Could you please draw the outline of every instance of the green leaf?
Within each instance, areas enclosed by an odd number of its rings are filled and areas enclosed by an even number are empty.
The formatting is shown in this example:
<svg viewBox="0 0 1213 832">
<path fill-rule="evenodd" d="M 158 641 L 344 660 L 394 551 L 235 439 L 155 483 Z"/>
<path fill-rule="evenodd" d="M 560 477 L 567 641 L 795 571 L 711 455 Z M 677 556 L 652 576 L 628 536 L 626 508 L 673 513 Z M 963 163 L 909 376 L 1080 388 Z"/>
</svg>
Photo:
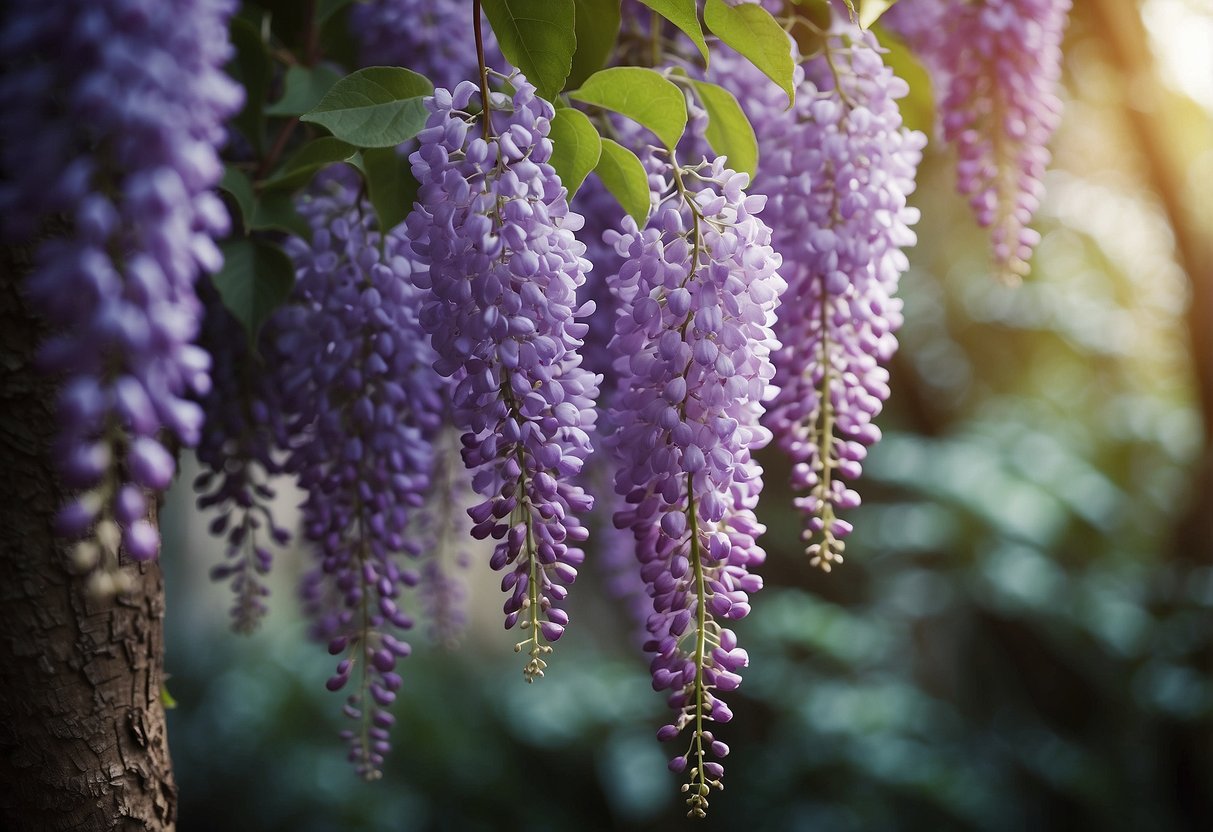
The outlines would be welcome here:
<svg viewBox="0 0 1213 832">
<path fill-rule="evenodd" d="M 288 256 L 278 247 L 264 240 L 247 238 L 223 241 L 220 247 L 224 256 L 224 267 L 211 278 L 225 305 L 244 326 L 250 339 L 254 340 L 261 326 L 275 308 L 282 304 L 288 296 L 294 283 L 294 268 Z"/>
<path fill-rule="evenodd" d="M 651 130 L 667 148 L 673 149 L 683 134 L 687 120 L 686 101 L 683 93 L 670 81 L 653 69 L 634 67 L 615 67 L 599 71 L 589 78 L 582 87 L 568 93 L 570 98 L 617 112 L 634 120 Z"/>
<path fill-rule="evenodd" d="M 255 206 L 255 196 L 252 183 L 248 176 L 241 170 L 229 164 L 225 167 L 224 175 L 219 187 L 230 195 L 240 213 L 240 219 L 243 225 L 248 226 L 252 218 Z"/>
<path fill-rule="evenodd" d="M 162 706 L 166 709 L 172 709 L 177 708 L 178 704 L 174 697 L 170 693 L 166 685 L 162 681 L 160 688 L 160 698 Z"/>
<path fill-rule="evenodd" d="M 296 210 L 292 194 L 287 191 L 274 191 L 262 195 L 255 205 L 250 228 L 258 230 L 274 230 L 296 235 L 307 239 L 311 239 L 311 228 L 305 219 Z"/>
<path fill-rule="evenodd" d="M 265 109 L 266 114 L 273 116 L 298 116 L 308 112 L 317 106 L 326 94 L 341 77 L 340 73 L 323 64 L 311 68 L 293 64 L 286 72 L 284 84 L 284 94 L 280 99 Z"/>
<path fill-rule="evenodd" d="M 705 137 L 711 147 L 717 154 L 728 158 L 728 166 L 734 170 L 747 173 L 752 179 L 757 169 L 758 157 L 758 145 L 753 127 L 733 94 L 722 86 L 702 81 L 691 81 L 693 86 L 708 115 L 708 121 Z"/>
<path fill-rule="evenodd" d="M 403 222 L 412 208 L 418 188 L 418 183 L 411 171 L 407 156 L 399 153 L 393 148 L 365 149 L 359 161 L 367 183 L 369 199 L 375 211 L 381 230 L 390 231 Z"/>
<path fill-rule="evenodd" d="M 231 120 L 233 124 L 249 142 L 260 155 L 264 149 L 264 100 L 267 94 L 272 75 L 272 63 L 266 46 L 257 28 L 246 20 L 236 18 L 231 21 L 230 35 L 235 54 L 226 67 L 227 72 L 245 88 L 245 103 L 240 113 Z"/>
<path fill-rule="evenodd" d="M 327 128 L 336 137 L 359 147 L 393 147 L 415 136 L 424 126 L 427 117 L 422 98 L 433 93 L 433 86 L 425 77 L 404 68 L 372 67 L 356 72 L 337 81 L 316 107 L 302 117 L 302 121 L 315 123 Z"/>
<path fill-rule="evenodd" d="M 331 17 L 345 6 L 350 4 L 354 0 L 321 0 L 316 4 L 315 25 L 322 26 Z"/>
<path fill-rule="evenodd" d="M 646 221 L 650 208 L 650 193 L 647 174 L 640 160 L 628 149 L 610 139 L 602 138 L 601 143 L 601 156 L 594 171 L 608 190 L 619 202 L 625 211 L 642 227 Z"/>
<path fill-rule="evenodd" d="M 566 81 L 566 86 L 577 86 L 595 72 L 604 67 L 615 45 L 621 24 L 620 0 L 575 0 L 575 17 L 576 50 L 573 56 L 571 71 Z"/>
<path fill-rule="evenodd" d="M 705 0 L 704 19 L 706 26 L 725 43 L 747 58 L 788 94 L 790 108 L 795 96 L 794 69 L 791 40 L 777 21 L 760 5 L 749 3 L 732 7 L 720 0 Z"/>
<path fill-rule="evenodd" d="M 511 64 L 519 68 L 531 83 L 535 85 L 540 96 L 549 100 L 562 90 L 572 67 L 573 56 L 577 47 L 574 0 L 484 0 L 483 9 L 496 36 L 502 53 Z"/>
<path fill-rule="evenodd" d="M 860 26 L 865 29 L 870 28 L 887 10 L 893 6 L 896 0 L 860 0 L 858 12 L 858 21 Z"/>
<path fill-rule="evenodd" d="M 588 174 L 598 165 L 602 151 L 602 140 L 587 116 L 579 110 L 567 108 L 557 111 L 551 122 L 550 137 L 554 146 L 550 161 L 568 191 L 568 198 L 572 198 Z"/>
<path fill-rule="evenodd" d="M 285 162 L 279 172 L 262 186 L 265 191 L 290 190 L 307 183 L 318 171 L 331 164 L 348 160 L 357 152 L 357 147 L 333 137 L 322 137 L 305 145 Z"/>
<path fill-rule="evenodd" d="M 897 102 L 905 127 L 931 135 L 934 128 L 935 118 L 935 105 L 930 75 L 908 47 L 897 38 L 878 28 L 876 32 L 879 42 L 885 51 L 882 57 L 886 66 L 893 70 L 894 74 L 907 82 L 910 89 L 908 95 Z"/>
<path fill-rule="evenodd" d="M 689 37 L 697 48 L 704 60 L 706 69 L 709 63 L 709 52 L 696 9 L 695 0 L 639 0 L 644 4 L 670 22 Z"/>
</svg>

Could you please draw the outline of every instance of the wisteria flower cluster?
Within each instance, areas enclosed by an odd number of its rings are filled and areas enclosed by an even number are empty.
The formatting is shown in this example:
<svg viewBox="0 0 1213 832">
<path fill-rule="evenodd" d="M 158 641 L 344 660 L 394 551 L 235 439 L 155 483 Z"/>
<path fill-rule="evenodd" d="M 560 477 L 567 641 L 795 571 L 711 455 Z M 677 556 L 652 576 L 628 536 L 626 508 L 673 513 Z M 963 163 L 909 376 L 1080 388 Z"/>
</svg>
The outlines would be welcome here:
<svg viewBox="0 0 1213 832">
<path fill-rule="evenodd" d="M 619 388 L 610 416 L 614 430 L 609 443 L 618 461 L 616 489 L 628 506 L 616 514 L 615 524 L 633 530 L 640 569 L 654 607 L 647 623 L 654 689 L 671 691 L 669 702 L 677 717 L 658 733 L 666 741 L 690 727 L 690 747 L 672 759 L 671 770 L 689 770 L 689 815 L 704 816 L 711 787 L 721 787 L 722 763 L 708 761 L 708 754 L 722 759 L 729 750 L 704 723 L 727 723 L 733 715 L 719 694 L 736 688 L 748 656 L 725 625 L 749 613 L 749 594 L 761 589 L 761 579 L 748 571 L 766 558 L 756 539 L 764 530 L 753 515 L 763 480 L 751 453 L 767 444 L 772 434 L 758 422 L 772 396 L 775 309 L 786 286 L 778 271 L 780 259 L 770 245 L 770 230 L 757 216 L 767 199 L 743 192 L 749 177 L 729 170 L 719 160 L 694 170 L 666 166 L 676 185 L 641 230 L 630 217 L 609 239 L 626 262 L 610 283 L 620 306 L 612 342 Z"/>
<path fill-rule="evenodd" d="M 898 346 L 894 333 L 901 323 L 901 301 L 895 297 L 899 278 L 909 264 L 902 249 L 914 245 L 918 210 L 907 205 L 926 137 L 903 127 L 896 100 L 907 94 L 908 86 L 883 65 L 875 39 L 838 14 L 818 53 L 799 70 L 796 104 L 788 111 L 786 96 L 736 53 L 722 51 L 711 68 L 722 81 L 734 85 L 753 122 L 764 125 L 760 140 L 762 165 L 755 189 L 769 196 L 774 246 L 782 255 L 789 292 L 776 329 L 783 347 L 775 356 L 780 390 L 767 421 L 793 462 L 792 485 L 804 493 L 795 501 L 806 517 L 805 537 L 812 563 L 828 571 L 841 560 L 851 525 L 836 513 L 859 505 L 859 493 L 848 485 L 860 476 L 867 448 L 881 437 L 874 420 L 889 394 L 887 363 Z"/>
<path fill-rule="evenodd" d="M 199 273 L 217 270 L 222 260 L 213 238 L 226 232 L 228 215 L 212 189 L 222 173 L 216 150 L 226 138 L 223 123 L 239 105 L 243 93 L 221 70 L 230 55 L 225 29 L 235 4 L 229 0 L 108 0 L 50 3 L 17 0 L 7 5 L 0 45 L 0 107 L 4 112 L 0 153 L 0 216 L 9 239 L 29 239 L 51 216 L 65 219 L 69 230 L 38 245 L 35 272 L 25 281 L 29 297 L 54 330 L 40 351 L 45 368 L 63 378 L 55 459 L 64 485 L 78 493 L 59 516 L 60 532 L 79 541 L 72 556 L 77 569 L 91 573 L 92 588 L 102 594 L 126 588 L 130 577 L 119 570 L 119 551 L 138 561 L 155 558 L 161 545 L 157 529 L 148 519 L 148 498 L 166 490 L 176 471 L 169 445 L 198 443 L 203 421 L 201 408 L 187 396 L 208 390 L 208 354 L 192 344 L 202 312 L 193 285 Z"/>
<path fill-rule="evenodd" d="M 274 517 L 275 476 L 293 476 L 304 495 L 301 536 L 314 559 L 302 582 L 305 610 L 336 663 L 326 687 L 345 696 L 349 758 L 363 778 L 381 777 L 416 611 L 438 643 L 454 644 L 466 622 L 458 570 L 470 562 L 470 539 L 492 540 L 491 568 L 500 573 L 505 629 L 521 629 L 525 681 L 541 678 L 569 620 L 565 600 L 585 561 L 594 491 L 614 491 L 598 504 L 597 553 L 613 593 L 642 624 L 653 684 L 673 710 L 658 739 L 681 742 L 668 767 L 685 775 L 688 816 L 704 817 L 729 747 L 717 736 L 749 658 L 733 630 L 762 586 L 757 505 L 764 475 L 753 455 L 775 439 L 789 458 L 810 562 L 828 572 L 842 560 L 864 460 L 879 431 L 903 305 L 896 295 L 919 213 L 908 205 L 926 138 L 904 126 L 897 105 L 909 89 L 884 63 L 879 41 L 834 0 L 808 13 L 780 0 L 726 0 L 695 7 L 627 0 L 614 46 L 580 16 L 596 4 L 534 5 L 535 20 L 489 5 L 500 39 L 482 31 L 480 0 L 394 0 L 317 4 L 287 21 L 230 0 L 11 0 L 0 17 L 0 213 L 6 237 L 37 249 L 26 293 L 51 330 L 40 357 L 63 380 L 54 461 L 73 497 L 57 522 L 99 595 L 127 587 L 119 559 L 152 560 L 161 546 L 152 506 L 174 478 L 176 449 L 194 445 L 204 471 L 195 484 L 227 553 L 213 575 L 232 584 L 235 628 L 252 631 L 265 613 L 271 549 L 292 536 Z M 1022 274 L 1039 236 L 1029 228 L 1059 111 L 1060 42 L 1070 0 L 902 0 L 885 18 L 925 59 L 940 82 L 943 136 L 958 147 L 960 181 L 1005 273 Z M 363 64 L 405 64 L 439 83 L 391 67 L 355 72 L 331 84 L 327 43 L 346 32 Z M 228 249 L 267 254 L 224 263 L 217 242 L 233 231 L 218 186 L 239 220 Z M 218 154 L 229 118 L 239 132 L 224 169 Z M 243 94 L 224 66 L 259 97 L 237 116 Z M 606 452 L 593 455 L 593 433 L 604 432 Z M 586 181 L 573 211 L 567 186 Z M 266 319 L 252 334 L 239 322 Z"/>
<path fill-rule="evenodd" d="M 197 284 L 206 312 L 198 342 L 212 356 L 211 388 L 200 400 L 207 424 L 195 451 L 203 470 L 195 480 L 198 509 L 220 511 L 210 524 L 211 533 L 226 536 L 226 561 L 212 569 L 212 578 L 229 582 L 235 597 L 231 611 L 234 628 L 239 632 L 252 632 L 268 610 L 264 599 L 270 592 L 265 580 L 272 563 L 271 543 L 282 546 L 290 540 L 290 531 L 275 521 L 272 505 L 276 492 L 271 479 L 283 470 L 277 449 L 286 447 L 287 428 L 279 390 L 270 364 L 276 356 L 263 354 L 254 348 L 243 326 L 222 303 L 221 296 L 207 278 Z M 272 351 L 272 338 L 261 340 L 262 353 Z"/>
<path fill-rule="evenodd" d="M 1043 195 L 1042 179 L 1050 158 L 1047 145 L 1060 120 L 1062 105 L 1056 91 L 1061 73 L 1061 42 L 1072 1 L 1068 0 L 906 0 L 890 10 L 886 23 L 905 37 L 928 66 L 940 90 L 938 108 L 944 139 L 957 147 L 957 189 L 968 198 L 978 223 L 991 229 L 991 245 L 996 266 L 1005 277 L 1018 278 L 1028 272 L 1028 262 L 1041 235 L 1029 226 Z"/>
<path fill-rule="evenodd" d="M 568 207 L 565 189 L 549 163 L 551 105 L 536 97 L 534 87 L 519 73 L 509 79 L 516 93 L 485 103 L 475 84 L 464 81 L 451 92 L 439 88 L 427 103 L 431 114 L 411 161 L 420 186 L 416 207 L 406 223 L 414 252 L 429 267 L 420 317 L 438 356 L 434 369 L 453 381 L 453 423 L 463 431 L 464 461 L 475 473 L 472 486 L 486 499 L 471 509 L 474 536 L 499 540 L 490 565 L 495 569 L 509 569 L 502 582 L 506 628 L 519 624 L 528 634 L 515 649 L 529 653 L 524 673 L 528 681 L 542 675 L 547 655 L 569 621 L 560 605 L 585 556 L 580 546 L 588 533 L 578 516 L 592 508 L 592 500 L 574 480 L 589 453 L 599 378 L 581 366 L 579 350 L 592 304 L 578 308 L 576 294 L 589 265 L 581 256 L 586 248 L 573 236 L 583 223 Z"/>
<path fill-rule="evenodd" d="M 331 654 L 344 654 L 327 686 L 339 691 L 356 673 L 358 680 L 345 711 L 363 724 L 360 732 L 347 732 L 351 759 L 362 776 L 375 779 L 389 746 L 390 706 L 402 681 L 395 671 L 397 660 L 408 655 L 410 646 L 396 635 L 414 624 L 397 603 L 403 589 L 416 584 L 417 575 L 400 558 L 418 553 L 409 533 L 410 521 L 430 490 L 434 439 L 443 412 L 442 387 L 432 370 L 433 355 L 417 321 L 416 270 L 405 240 L 396 233 L 380 239 L 369 207 L 346 177 L 333 174 L 301 208 L 312 224 L 312 242 L 293 237 L 287 248 L 299 267 L 293 308 L 286 308 L 277 347 L 285 409 L 291 416 L 290 432 L 296 436 L 286 464 L 308 496 L 303 506 L 303 534 L 315 547 L 320 564 L 305 578 L 305 594 L 317 638 L 328 641 Z"/>
</svg>

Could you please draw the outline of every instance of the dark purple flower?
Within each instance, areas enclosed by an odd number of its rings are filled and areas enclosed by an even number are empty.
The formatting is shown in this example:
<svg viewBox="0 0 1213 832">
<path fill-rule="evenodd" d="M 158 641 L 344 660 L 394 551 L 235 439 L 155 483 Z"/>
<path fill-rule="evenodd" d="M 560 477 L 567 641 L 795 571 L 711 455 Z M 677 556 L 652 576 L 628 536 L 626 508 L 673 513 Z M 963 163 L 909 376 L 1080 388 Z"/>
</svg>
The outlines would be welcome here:
<svg viewBox="0 0 1213 832">
<path fill-rule="evenodd" d="M 241 103 L 241 90 L 221 70 L 232 54 L 226 27 L 236 4 L 230 0 L 99 0 L 59 2 L 6 2 L 0 27 L 0 123 L 0 223 L 9 239 L 29 238 L 53 215 L 65 219 L 67 230 L 37 245 L 36 265 L 26 284 L 30 299 L 52 328 L 40 354 L 47 370 L 62 377 L 55 459 L 66 484 L 80 493 L 63 511 L 59 530 L 83 539 L 72 559 L 81 570 L 94 570 L 92 588 L 104 592 L 123 589 L 130 581 L 118 568 L 119 540 L 129 556 L 142 560 L 155 556 L 160 543 L 153 527 L 133 512 L 169 485 L 176 466 L 164 443 L 194 445 L 199 439 L 203 411 L 187 396 L 208 391 L 208 356 L 193 344 L 202 312 L 193 287 L 199 273 L 217 270 L 222 260 L 213 239 L 226 233 L 229 217 L 213 189 L 223 171 L 215 149 L 225 140 L 224 122 Z"/>
<path fill-rule="evenodd" d="M 340 690 L 353 675 L 358 680 L 344 710 L 363 727 L 345 733 L 357 772 L 367 779 L 378 779 L 388 744 L 389 706 L 401 681 L 394 666 L 410 649 L 396 634 L 413 624 L 397 603 L 404 588 L 417 584 L 417 575 L 401 559 L 418 555 L 410 526 L 430 490 L 434 439 L 444 409 L 442 381 L 432 371 L 433 354 L 416 318 L 418 266 L 399 230 L 383 237 L 375 230 L 373 212 L 343 168 L 321 176 L 299 207 L 314 227 L 312 243 L 293 237 L 287 246 L 299 269 L 292 304 L 276 315 L 278 367 L 292 442 L 286 465 L 307 495 L 303 508 L 303 534 L 314 546 L 319 564 L 305 577 L 304 596 L 316 639 L 328 642 L 332 654 L 345 654 L 328 686 Z"/>
</svg>

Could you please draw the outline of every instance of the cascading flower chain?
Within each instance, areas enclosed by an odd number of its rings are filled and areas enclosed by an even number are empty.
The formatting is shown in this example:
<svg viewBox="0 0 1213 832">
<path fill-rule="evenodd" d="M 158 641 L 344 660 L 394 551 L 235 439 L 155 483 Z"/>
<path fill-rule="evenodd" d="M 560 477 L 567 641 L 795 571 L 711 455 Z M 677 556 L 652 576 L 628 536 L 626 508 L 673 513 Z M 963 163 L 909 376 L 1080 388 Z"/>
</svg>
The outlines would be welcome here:
<svg viewBox="0 0 1213 832">
<path fill-rule="evenodd" d="M 609 283 L 621 307 L 611 345 L 619 387 L 609 416 L 614 431 L 609 443 L 617 459 L 616 489 L 628 506 L 615 515 L 616 526 L 634 531 L 639 570 L 655 609 L 647 623 L 654 690 L 672 690 L 669 701 L 677 716 L 657 734 L 664 742 L 691 728 L 690 747 L 670 762 L 672 771 L 689 770 L 688 815 L 705 816 L 711 787 L 722 788 L 723 765 L 707 757 L 723 758 L 729 750 L 705 724 L 729 722 L 733 714 L 718 693 L 736 688 L 748 657 L 724 622 L 740 619 L 749 612 L 749 594 L 761 589 L 761 579 L 748 571 L 766 558 L 756 539 L 764 530 L 753 515 L 761 485 L 761 469 L 751 455 L 772 436 L 759 422 L 764 403 L 773 397 L 771 352 L 778 347 L 772 329 L 784 283 L 777 271 L 781 259 L 770 247 L 770 230 L 757 216 L 767 199 L 743 192 L 749 177 L 729 170 L 720 161 L 684 169 L 672 161 L 660 170 L 674 182 L 643 230 L 626 217 L 621 231 L 608 236 L 625 263 Z"/>
</svg>

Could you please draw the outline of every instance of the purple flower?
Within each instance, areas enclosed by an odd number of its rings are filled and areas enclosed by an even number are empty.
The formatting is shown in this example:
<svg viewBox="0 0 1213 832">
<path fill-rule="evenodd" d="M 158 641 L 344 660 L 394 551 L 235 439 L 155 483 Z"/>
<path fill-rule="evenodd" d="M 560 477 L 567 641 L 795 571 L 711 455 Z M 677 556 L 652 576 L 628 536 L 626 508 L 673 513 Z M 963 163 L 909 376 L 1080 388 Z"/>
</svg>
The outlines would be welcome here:
<svg viewBox="0 0 1213 832">
<path fill-rule="evenodd" d="M 263 579 L 269 573 L 272 561 L 270 544 L 286 545 L 291 534 L 275 522 L 270 506 L 275 494 L 268 481 L 282 469 L 274 450 L 285 445 L 285 429 L 280 396 L 266 358 L 272 359 L 272 336 L 261 338 L 261 355 L 254 351 L 243 325 L 227 310 L 210 280 L 201 280 L 197 288 L 206 312 L 198 343 L 212 355 L 212 389 L 199 399 L 207 422 L 195 453 L 205 470 L 195 479 L 198 509 L 218 508 L 219 513 L 210 524 L 211 533 L 227 538 L 226 562 L 212 568 L 212 579 L 228 581 L 235 596 L 231 612 L 235 631 L 252 632 L 268 610 L 263 600 L 270 592 Z"/>
<path fill-rule="evenodd" d="M 669 701 L 678 716 L 658 734 L 664 741 L 691 727 L 690 751 L 674 758 L 670 768 L 682 772 L 690 759 L 689 814 L 703 816 L 711 786 L 720 786 L 721 765 L 706 762 L 706 754 L 723 755 L 705 721 L 724 723 L 732 717 L 719 693 L 735 688 L 747 659 L 731 631 L 720 625 L 747 615 L 750 595 L 761 587 L 761 579 L 748 571 L 766 558 L 756 539 L 764 530 L 753 514 L 762 484 L 761 469 L 750 455 L 772 436 L 758 421 L 773 394 L 771 352 L 779 347 L 771 331 L 784 282 L 777 272 L 781 257 L 770 247 L 770 230 L 757 216 L 767 198 L 743 193 L 749 177 L 729 170 L 719 161 L 693 169 L 662 165 L 657 172 L 674 177 L 674 186 L 660 189 L 662 200 L 643 230 L 629 217 L 608 237 L 625 263 L 609 283 L 620 304 L 611 347 L 619 386 L 608 417 L 614 431 L 608 442 L 617 460 L 616 491 L 627 503 L 615 516 L 616 526 L 633 530 L 641 575 L 654 608 L 647 622 L 654 690 L 672 690 Z"/>
<path fill-rule="evenodd" d="M 472 4 L 466 0 L 371 0 L 355 5 L 351 11 L 350 28 L 360 46 L 360 58 L 364 66 L 380 65 L 403 66 L 425 75 L 437 85 L 450 88 L 462 81 L 478 78 L 479 68 L 473 37 Z M 493 32 L 486 25 L 484 33 L 487 64 L 495 68 L 504 68 L 505 62 L 500 55 Z"/>
<path fill-rule="evenodd" d="M 499 540 L 490 564 L 495 570 L 509 569 L 502 582 L 506 628 L 519 624 L 528 635 L 515 649 L 527 648 L 526 680 L 541 676 L 552 642 L 561 636 L 569 618 L 560 606 L 585 556 L 580 546 L 588 534 L 578 516 L 592 508 L 592 499 L 573 481 L 590 451 L 589 433 L 595 421 L 593 406 L 599 378 L 581 366 L 580 349 L 592 303 L 579 308 L 575 297 L 589 265 L 582 257 L 585 247 L 574 238 L 582 217 L 569 211 L 565 189 L 549 163 L 551 105 L 535 96 L 534 88 L 522 75 L 513 75 L 513 99 L 497 94 L 491 103 L 491 127 L 482 138 L 477 85 L 464 81 L 452 93 L 440 88 L 426 102 L 431 114 L 411 160 L 420 187 L 416 206 L 406 223 L 414 251 L 429 268 L 420 318 L 438 356 L 434 369 L 453 382 L 453 422 L 463 433 L 463 458 L 474 474 L 472 487 L 486 499 L 469 510 L 475 536 Z"/>
<path fill-rule="evenodd" d="M 300 207 L 313 226 L 312 243 L 292 237 L 287 246 L 298 267 L 293 306 L 280 311 L 275 320 L 282 390 L 294 440 L 286 464 L 308 496 L 303 506 L 303 534 L 314 545 L 319 564 L 305 577 L 304 596 L 316 639 L 328 641 L 331 654 L 345 654 L 327 687 L 342 690 L 353 676 L 358 680 L 344 711 L 362 723 L 361 730 L 344 732 L 358 774 L 375 780 L 389 746 L 390 706 L 402 681 L 394 666 L 410 649 L 396 634 L 413 624 L 397 603 L 403 589 L 417 583 L 417 575 L 400 558 L 418 554 L 409 526 L 430 492 L 433 463 L 432 440 L 443 414 L 443 386 L 432 370 L 433 354 L 416 318 L 418 270 L 399 231 L 380 238 L 369 204 L 357 198 L 357 187 L 340 167 L 320 178 Z"/>
<path fill-rule="evenodd" d="M 470 475 L 459 456 L 459 432 L 445 426 L 436 437 L 434 445 L 435 457 L 431 488 L 425 504 L 415 523 L 414 533 L 418 542 L 420 562 L 417 592 L 422 614 L 432 641 L 449 648 L 456 645 L 466 626 L 466 589 L 457 572 L 470 566 L 470 555 L 465 544 L 471 526 L 465 509 L 474 502 Z"/>
<path fill-rule="evenodd" d="M 957 187 L 968 199 L 979 224 L 990 229 L 995 266 L 1006 276 L 1016 278 L 1027 273 L 1032 252 L 1040 235 L 1028 226 L 1043 196 L 1042 178 L 1051 157 L 1046 146 L 1060 120 L 1062 105 L 1056 91 L 1061 72 L 1061 42 L 1071 4 L 1068 0 L 906 0 L 890 10 L 885 23 L 905 37 L 924 60 L 940 90 L 938 108 L 944 138 L 957 147 Z"/>
<path fill-rule="evenodd" d="M 176 464 L 162 442 L 194 445 L 199 439 L 203 411 L 187 395 L 208 390 L 208 356 L 192 344 L 202 312 L 193 287 L 197 276 L 222 265 L 213 237 L 226 233 L 229 217 L 212 189 L 223 172 L 215 149 L 225 141 L 223 123 L 239 106 L 242 92 L 221 70 L 231 54 L 226 25 L 235 5 L 231 0 L 99 0 L 50 3 L 16 0 L 5 5 L 0 32 L 0 109 L 0 224 L 10 239 L 30 238 L 52 215 L 64 218 L 67 230 L 38 245 L 35 268 L 25 284 L 30 298 L 53 330 L 40 352 L 45 368 L 62 378 L 55 460 L 65 484 L 80 493 L 60 514 L 60 532 L 81 539 L 72 559 L 99 593 L 123 589 L 130 580 L 118 570 L 118 549 L 139 561 L 157 556 L 159 537 L 143 518 L 146 507 L 171 481 Z"/>
<path fill-rule="evenodd" d="M 886 364 L 898 345 L 893 333 L 901 324 L 901 302 L 893 296 L 908 261 L 901 248 L 913 245 L 917 210 L 906 206 L 926 138 L 903 127 L 896 101 L 908 92 L 907 85 L 882 64 L 875 39 L 838 15 L 820 53 L 805 64 L 793 109 L 786 110 L 786 96 L 740 56 L 723 50 L 712 60 L 713 77 L 732 88 L 758 128 L 761 160 L 755 190 L 769 195 L 774 247 L 783 255 L 783 274 L 790 285 L 776 330 L 783 347 L 775 356 L 780 391 L 766 421 L 793 462 L 792 484 L 805 493 L 795 501 L 806 516 L 805 536 L 812 562 L 827 571 L 841 558 L 850 524 L 836 516 L 836 510 L 857 507 L 860 495 L 845 483 L 859 477 L 868 446 L 881 437 L 874 421 L 889 393 Z"/>
</svg>

